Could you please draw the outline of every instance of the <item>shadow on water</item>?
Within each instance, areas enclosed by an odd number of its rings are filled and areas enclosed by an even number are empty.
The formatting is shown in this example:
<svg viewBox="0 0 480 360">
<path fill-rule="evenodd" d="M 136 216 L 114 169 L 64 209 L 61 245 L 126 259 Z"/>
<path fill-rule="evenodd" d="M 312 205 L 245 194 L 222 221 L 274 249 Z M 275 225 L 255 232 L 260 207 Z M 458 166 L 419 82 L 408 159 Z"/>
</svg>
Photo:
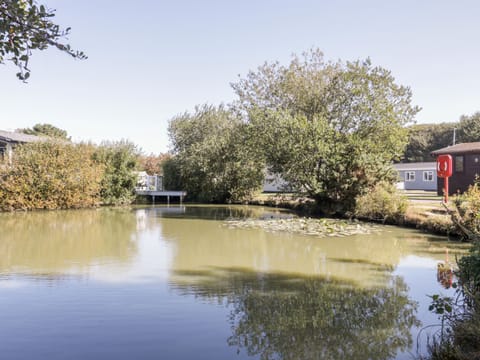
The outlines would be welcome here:
<svg viewBox="0 0 480 360">
<path fill-rule="evenodd" d="M 201 271 L 181 271 L 175 272 L 171 287 L 182 295 L 192 294 L 204 300 L 223 304 L 230 309 L 229 320 L 233 334 L 227 340 L 228 345 L 236 348 L 239 353 L 244 351 L 250 356 L 258 356 L 262 359 L 392 359 L 398 352 L 407 350 L 412 344 L 411 328 L 420 324 L 415 316 L 417 304 L 409 299 L 406 285 L 400 277 L 391 276 L 389 287 L 359 288 L 348 282 L 328 280 L 322 277 L 318 277 L 251 272 L 245 269 L 209 269 Z"/>
<path fill-rule="evenodd" d="M 172 219 L 176 218 L 181 219 L 212 220 L 216 221 L 220 220 L 235 219 L 258 218 L 267 218 L 290 217 L 294 216 L 293 213 L 286 210 L 270 208 L 235 205 L 228 206 L 230 205 L 189 205 L 187 206 L 157 206 L 138 208 L 146 211 L 150 217 L 151 216 Z"/>
</svg>

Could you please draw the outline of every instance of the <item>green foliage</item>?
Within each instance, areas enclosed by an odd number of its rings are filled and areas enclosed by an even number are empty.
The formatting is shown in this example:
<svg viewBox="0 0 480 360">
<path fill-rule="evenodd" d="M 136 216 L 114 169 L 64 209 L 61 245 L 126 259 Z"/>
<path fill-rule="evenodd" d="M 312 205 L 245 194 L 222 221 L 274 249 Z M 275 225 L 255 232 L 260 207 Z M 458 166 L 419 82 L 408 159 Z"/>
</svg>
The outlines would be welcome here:
<svg viewBox="0 0 480 360">
<path fill-rule="evenodd" d="M 287 67 L 277 63 L 264 65 L 233 86 L 240 99 L 236 105 L 239 112 L 245 116 L 259 148 L 264 150 L 268 165 L 273 173 L 279 174 L 296 189 L 303 190 L 314 199 L 325 211 L 343 213 L 354 208 L 355 198 L 380 181 L 394 181 L 394 176 L 389 163 L 402 155 L 408 134 L 404 126 L 412 121 L 419 108 L 411 105 L 411 92 L 409 88 L 397 85 L 389 70 L 372 66 L 370 60 L 350 62 L 325 63 L 320 51 L 311 51 L 302 58 L 295 56 Z"/>
<path fill-rule="evenodd" d="M 205 105 L 196 108 L 194 114 L 185 113 L 172 119 L 169 124 L 169 134 L 173 147 L 176 165 L 180 174 L 180 183 L 187 192 L 190 199 L 207 202 L 225 202 L 242 200 L 259 188 L 263 179 L 264 164 L 259 160 L 254 147 L 249 146 L 249 133 L 245 124 L 241 122 L 239 118 L 222 106 L 216 107 Z"/>
<path fill-rule="evenodd" d="M 30 128 L 20 129 L 17 131 L 27 134 L 31 135 L 44 136 L 48 136 L 54 138 L 62 139 L 66 140 L 70 140 L 70 138 L 65 130 L 61 129 L 50 124 L 37 124 Z"/>
<path fill-rule="evenodd" d="M 480 242 L 476 241 L 473 245 L 468 256 L 464 256 L 458 260 L 458 265 L 459 269 L 457 274 L 460 280 L 463 290 L 472 300 L 472 301 L 476 298 L 480 297 Z M 477 304 L 477 310 L 480 310 L 480 304 Z"/>
<path fill-rule="evenodd" d="M 391 183 L 385 182 L 380 182 L 375 185 L 373 189 L 365 194 L 356 198 L 355 216 L 372 220 L 393 221 L 398 222 L 402 220 L 407 209 L 408 201 L 406 197 L 398 193 L 397 189 Z"/>
<path fill-rule="evenodd" d="M 464 227 L 468 234 L 472 237 L 480 238 L 480 183 L 478 177 L 474 184 L 469 187 L 465 193 L 454 198 L 454 202 L 457 212 L 452 215 L 456 216 L 455 222 Z"/>
<path fill-rule="evenodd" d="M 135 172 L 137 166 L 138 150 L 134 144 L 125 140 L 115 142 L 103 142 L 95 151 L 93 158 L 97 163 L 102 165 L 105 169 L 103 178 L 101 184 L 101 194 L 102 204 L 107 205 L 122 205 L 129 204 L 134 200 L 135 194 L 135 187 L 137 180 L 137 175 Z"/>
<path fill-rule="evenodd" d="M 181 179 L 181 165 L 177 157 L 173 156 L 168 158 L 162 163 L 163 175 L 163 181 L 164 189 L 167 190 L 177 191 L 183 189 Z"/>
<path fill-rule="evenodd" d="M 426 162 L 435 161 L 431 154 L 432 151 L 437 150 L 452 145 L 453 141 L 453 132 L 455 127 L 459 125 L 455 123 L 442 123 L 438 124 L 425 124 L 415 125 L 408 127 L 409 135 L 409 139 L 404 154 L 404 162 Z"/>
<path fill-rule="evenodd" d="M 94 163 L 91 158 L 93 149 L 90 145 L 76 145 L 59 142 L 36 142 L 21 145 L 15 148 L 11 165 L 5 163 L 0 166 L 0 210 L 61 209 L 86 207 L 97 205 L 99 201 L 100 182 L 103 174 L 103 165 Z"/>
<path fill-rule="evenodd" d="M 449 146 L 453 144 L 453 137 L 454 129 L 456 129 L 456 143 L 475 142 L 480 141 L 480 112 L 477 112 L 470 116 L 462 115 L 459 122 L 454 122 L 435 124 L 426 124 L 414 125 L 409 127 L 409 141 L 404 154 L 404 162 L 411 162 L 433 161 L 435 159 L 430 155 L 432 151 L 440 149 Z"/>
<path fill-rule="evenodd" d="M 458 128 L 459 132 L 458 133 L 459 142 L 480 142 L 480 112 L 477 112 L 470 116 L 464 115 L 461 116 Z"/>
<path fill-rule="evenodd" d="M 431 297 L 432 301 L 429 307 L 429 311 L 434 311 L 437 315 L 442 315 L 446 313 L 451 314 L 453 310 L 452 303 L 452 298 L 448 297 L 443 297 L 437 294 L 428 297 Z"/>
<path fill-rule="evenodd" d="M 71 49 L 70 45 L 60 42 L 60 39 L 65 37 L 69 34 L 70 28 L 63 30 L 56 24 L 51 21 L 55 14 L 54 10 L 48 8 L 43 5 L 38 5 L 36 1 L 32 0 L 0 0 L 0 64 L 2 64 L 7 60 L 11 61 L 20 69 L 16 76 L 23 81 L 28 79 L 30 75 L 30 71 L 28 67 L 29 60 L 33 50 L 44 50 L 50 47 L 54 47 L 78 59 L 85 59 L 86 55 L 82 52 Z"/>
<path fill-rule="evenodd" d="M 20 145 L 15 148 L 12 164 L 5 163 L 0 166 L 0 210 L 77 208 L 94 206 L 101 203 L 105 205 L 118 205 L 131 203 L 135 197 L 134 190 L 137 179 L 135 171 L 138 152 L 134 144 L 124 141 L 110 143 L 106 142 L 98 147 L 88 144 L 73 144 L 62 141 L 44 141 Z"/>
</svg>

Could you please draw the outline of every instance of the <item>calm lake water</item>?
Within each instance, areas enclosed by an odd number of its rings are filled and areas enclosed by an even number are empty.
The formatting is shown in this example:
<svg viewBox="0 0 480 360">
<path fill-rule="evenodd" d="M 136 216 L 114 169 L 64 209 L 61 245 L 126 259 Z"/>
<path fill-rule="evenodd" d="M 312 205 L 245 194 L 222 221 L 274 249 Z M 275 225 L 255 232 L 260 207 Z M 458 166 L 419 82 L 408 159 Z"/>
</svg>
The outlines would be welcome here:
<svg viewBox="0 0 480 360">
<path fill-rule="evenodd" d="M 445 249 L 450 247 L 450 259 L 461 246 L 412 230 L 388 227 L 369 235 L 319 238 L 315 236 L 270 232 L 259 229 L 232 229 L 225 225 L 225 219 L 247 217 L 268 218 L 286 215 L 273 209 L 257 207 L 172 206 L 162 207 L 0 214 L 0 359 L 354 359 L 411 359 L 418 351 L 425 353 L 426 335 L 437 329 L 419 332 L 422 327 L 438 322 L 436 316 L 428 312 L 429 293 L 453 294 L 437 281 L 437 263 L 446 259 Z"/>
</svg>

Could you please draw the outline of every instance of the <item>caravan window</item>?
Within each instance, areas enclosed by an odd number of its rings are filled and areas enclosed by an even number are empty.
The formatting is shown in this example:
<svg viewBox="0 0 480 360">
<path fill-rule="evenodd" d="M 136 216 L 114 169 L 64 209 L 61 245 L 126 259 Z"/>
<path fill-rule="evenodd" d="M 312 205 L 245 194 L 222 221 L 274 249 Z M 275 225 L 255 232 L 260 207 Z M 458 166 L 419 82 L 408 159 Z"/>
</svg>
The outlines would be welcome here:
<svg viewBox="0 0 480 360">
<path fill-rule="evenodd" d="M 409 171 L 405 172 L 405 181 L 409 182 L 414 181 L 415 181 L 415 172 L 413 171 Z"/>
<path fill-rule="evenodd" d="M 433 173 L 433 171 L 423 171 L 423 181 L 430 182 L 434 180 Z"/>
</svg>

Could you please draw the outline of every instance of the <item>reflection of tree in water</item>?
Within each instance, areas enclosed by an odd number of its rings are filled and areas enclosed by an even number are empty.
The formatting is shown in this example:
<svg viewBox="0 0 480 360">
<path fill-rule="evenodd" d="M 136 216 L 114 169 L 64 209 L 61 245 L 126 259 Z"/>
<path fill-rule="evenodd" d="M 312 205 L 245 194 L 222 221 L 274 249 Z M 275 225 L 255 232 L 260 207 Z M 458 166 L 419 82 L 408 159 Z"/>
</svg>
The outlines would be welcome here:
<svg viewBox="0 0 480 360">
<path fill-rule="evenodd" d="M 195 281 L 194 285 L 175 285 L 179 289 L 206 298 L 226 301 L 231 307 L 230 319 L 233 333 L 228 340 L 228 345 L 237 347 L 239 352 L 243 349 L 251 356 L 258 356 L 262 359 L 387 359 L 395 356 L 396 352 L 408 349 L 412 343 L 410 328 L 419 323 L 415 316 L 416 304 L 408 299 L 406 285 L 400 277 L 392 277 L 389 288 L 360 289 L 345 283 L 326 281 L 320 278 L 302 278 L 279 275 L 261 275 L 236 271 L 224 277 L 201 276 L 200 280 L 191 273 L 187 274 L 189 281 Z"/>
<path fill-rule="evenodd" d="M 110 259 L 125 261 L 132 257 L 137 251 L 134 235 L 136 230 L 136 218 L 131 211 L 123 210 L 99 209 L 101 210 L 77 210 L 22 213 L 11 213 L 0 214 L 0 227 L 2 231 L 0 238 L 0 271 L 14 271 L 42 273 L 46 276 L 50 273 L 61 273 L 72 267 L 79 268 L 88 267 L 101 260 Z"/>
<path fill-rule="evenodd" d="M 253 207 L 238 205 L 216 205 L 212 206 L 198 205 L 200 206 L 190 205 L 191 206 L 182 207 L 183 212 L 167 211 L 172 208 L 157 207 L 149 210 L 149 212 L 153 213 L 157 212 L 161 217 L 166 218 L 198 219 L 205 220 L 223 220 L 235 218 L 237 219 L 258 218 L 292 217 L 294 215 L 290 212 L 285 210 L 271 208 L 269 209 L 261 207 Z"/>
</svg>

